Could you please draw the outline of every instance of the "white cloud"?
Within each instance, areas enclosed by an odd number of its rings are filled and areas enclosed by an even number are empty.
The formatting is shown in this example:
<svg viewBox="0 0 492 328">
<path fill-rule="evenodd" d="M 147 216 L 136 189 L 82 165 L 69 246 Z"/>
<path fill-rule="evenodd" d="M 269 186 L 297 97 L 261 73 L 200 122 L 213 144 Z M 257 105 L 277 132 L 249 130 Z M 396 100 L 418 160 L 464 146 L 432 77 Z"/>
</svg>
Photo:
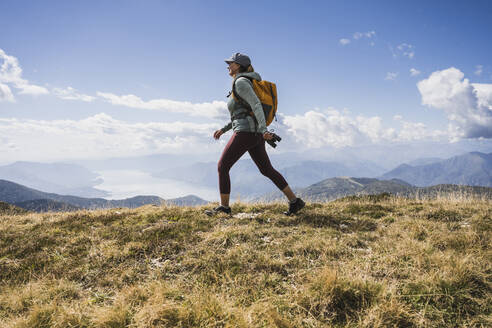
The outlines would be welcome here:
<svg viewBox="0 0 492 328">
<path fill-rule="evenodd" d="M 360 39 L 365 37 L 366 38 L 372 38 L 377 33 L 374 31 L 369 31 L 367 32 L 355 32 L 353 35 L 353 37 L 355 40 Z"/>
<path fill-rule="evenodd" d="M 422 104 L 435 108 L 444 110 L 449 120 L 448 130 L 453 142 L 463 138 L 492 138 L 492 84 L 471 84 L 468 79 L 464 78 L 464 74 L 458 69 L 452 67 L 444 70 L 434 72 L 427 78 L 417 83 L 418 89 L 422 97 Z"/>
<path fill-rule="evenodd" d="M 330 110 L 325 113 L 314 111 L 307 111 L 304 115 L 284 116 L 282 122 L 287 127 L 287 131 L 292 134 L 297 141 L 304 144 L 309 148 L 316 148 L 328 145 L 339 147 L 354 145 L 357 141 L 361 139 L 362 133 L 357 124 L 356 120 L 335 110 Z M 377 121 L 379 117 L 373 118 Z"/>
<path fill-rule="evenodd" d="M 70 86 L 64 89 L 62 88 L 55 88 L 52 90 L 53 94 L 59 98 L 66 100 L 79 100 L 87 102 L 92 102 L 95 98 L 95 97 L 83 94 L 78 93 L 78 91 Z"/>
<path fill-rule="evenodd" d="M 212 134 L 215 129 L 219 128 L 219 124 L 201 124 L 186 122 L 162 123 L 164 122 L 133 123 L 117 120 L 106 114 L 102 113 L 80 120 L 44 120 L 10 119 L 0 118 L 0 136 L 9 136 L 7 141 L 0 143 L 0 161 L 9 161 L 14 158 L 18 160 L 59 160 L 83 158 L 100 158 L 144 155 L 158 153 L 195 153 L 218 152 L 224 145 L 212 139 Z"/>
<path fill-rule="evenodd" d="M 442 139 L 447 136 L 446 132 L 428 129 L 423 123 L 414 123 L 404 121 L 401 116 L 395 116 L 401 125 L 401 129 L 389 128 L 383 127 L 381 118 L 377 116 L 367 117 L 360 115 L 353 117 L 348 113 L 332 109 L 324 111 L 309 111 L 301 115 L 289 116 L 281 115 L 283 127 L 286 133 L 294 137 L 294 141 L 303 147 L 314 148 L 318 148 L 326 146 L 330 146 L 339 148 L 349 146 L 361 146 L 371 144 L 391 143 L 433 139 L 434 140 Z"/>
<path fill-rule="evenodd" d="M 13 102 L 14 102 L 14 98 L 12 93 L 10 89 L 7 85 L 0 83 L 0 102 L 4 101 Z"/>
<path fill-rule="evenodd" d="M 404 118 L 400 115 L 395 115 L 394 114 L 393 119 L 398 121 L 403 119 Z"/>
<path fill-rule="evenodd" d="M 476 93 L 477 98 L 479 107 L 484 107 L 489 109 L 492 110 L 492 84 L 471 83 Z"/>
<path fill-rule="evenodd" d="M 118 105 L 141 109 L 165 111 L 188 114 L 192 116 L 200 116 L 210 118 L 217 118 L 221 119 L 228 118 L 227 104 L 222 101 L 217 101 L 201 103 L 193 103 L 185 101 L 177 101 L 165 99 L 156 99 L 145 101 L 134 95 L 124 95 L 120 96 L 109 93 L 97 92 L 97 95 L 113 105 Z"/>
<path fill-rule="evenodd" d="M 410 71 L 410 75 L 413 76 L 417 76 L 422 72 L 414 68 L 411 68 Z"/>
<path fill-rule="evenodd" d="M 386 80 L 395 80 L 398 74 L 397 72 L 387 72 L 385 79 Z"/>
<path fill-rule="evenodd" d="M 376 32 L 374 31 L 370 31 L 366 32 L 354 32 L 352 36 L 353 40 L 357 40 L 365 38 L 368 39 L 372 39 L 374 36 L 375 38 Z M 340 39 L 339 42 L 340 44 L 345 45 L 349 44 L 351 41 L 351 40 L 347 38 L 342 38 L 344 39 Z M 375 42 L 374 41 L 370 41 L 369 45 L 374 46 L 375 44 Z"/>
<path fill-rule="evenodd" d="M 424 123 L 418 122 L 417 123 L 400 120 L 401 127 L 397 134 L 397 141 L 402 142 L 418 141 L 427 140 L 440 141 L 444 139 L 448 138 L 448 132 L 439 130 L 432 130 L 427 127 Z"/>
<path fill-rule="evenodd" d="M 351 42 L 350 39 L 343 38 L 339 40 L 339 43 L 342 45 L 346 45 L 350 43 Z"/>
<path fill-rule="evenodd" d="M 0 50 L 0 58 L 3 62 L 0 68 L 0 83 L 8 84 L 13 87 L 20 90 L 19 94 L 26 94 L 35 95 L 48 94 L 49 92 L 46 88 L 39 86 L 31 84 L 26 80 L 22 78 L 22 70 L 16 57 L 7 55 L 1 48 Z"/>
<path fill-rule="evenodd" d="M 483 65 L 477 65 L 476 68 L 475 73 L 474 71 L 475 75 L 481 76 L 480 75 L 482 74 L 483 70 Z"/>
<path fill-rule="evenodd" d="M 405 43 L 401 43 L 403 44 L 398 45 L 395 50 L 392 46 L 389 46 L 389 48 L 394 58 L 395 58 L 401 55 L 410 59 L 413 59 L 415 55 L 414 46 L 410 44 Z"/>
</svg>

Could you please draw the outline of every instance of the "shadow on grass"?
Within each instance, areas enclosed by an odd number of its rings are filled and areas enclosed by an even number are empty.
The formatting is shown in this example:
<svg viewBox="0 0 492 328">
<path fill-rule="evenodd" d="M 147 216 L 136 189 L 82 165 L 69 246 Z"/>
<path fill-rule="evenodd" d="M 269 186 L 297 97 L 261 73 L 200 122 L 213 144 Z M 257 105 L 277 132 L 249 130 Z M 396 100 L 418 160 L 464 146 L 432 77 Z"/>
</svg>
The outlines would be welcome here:
<svg viewBox="0 0 492 328">
<path fill-rule="evenodd" d="M 362 218 L 353 218 L 349 216 L 330 213 L 322 213 L 306 210 L 305 212 L 297 214 L 298 215 L 292 217 L 284 216 L 275 221 L 277 226 L 286 226 L 305 225 L 317 228 L 330 228 L 344 232 L 371 231 L 376 230 L 378 225 L 372 219 Z"/>
</svg>

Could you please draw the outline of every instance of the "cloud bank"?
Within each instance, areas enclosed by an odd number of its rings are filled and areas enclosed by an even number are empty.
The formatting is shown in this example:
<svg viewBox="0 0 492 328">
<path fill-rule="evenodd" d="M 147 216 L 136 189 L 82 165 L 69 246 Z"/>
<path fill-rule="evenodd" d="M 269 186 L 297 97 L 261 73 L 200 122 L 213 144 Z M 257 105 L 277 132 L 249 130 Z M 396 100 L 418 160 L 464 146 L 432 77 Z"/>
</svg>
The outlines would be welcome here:
<svg viewBox="0 0 492 328">
<path fill-rule="evenodd" d="M 451 140 L 456 141 L 462 138 L 484 138 L 488 139 L 492 138 L 492 84 L 475 84 L 470 82 L 459 69 L 452 67 L 447 69 L 433 72 L 428 78 L 418 82 L 417 86 L 422 98 L 422 104 L 434 108 L 442 110 L 446 113 L 449 123 L 448 127 Z"/>
<path fill-rule="evenodd" d="M 140 123 L 127 122 L 115 119 L 105 113 L 101 113 L 81 120 L 52 120 L 4 119 L 0 118 L 0 136 L 3 136 L 0 145 L 0 161 L 7 162 L 13 159 L 20 160 L 50 161 L 86 158 L 100 158 L 134 156 L 162 153 L 191 154 L 219 153 L 230 137 L 230 132 L 218 142 L 212 139 L 212 132 L 221 127 L 218 123 L 199 123 L 182 122 L 164 123 L 160 122 Z M 431 130 L 421 123 L 405 122 L 401 116 L 396 119 L 401 128 L 385 128 L 380 117 L 353 116 L 347 111 L 329 110 L 322 111 L 309 111 L 301 115 L 292 116 L 280 114 L 278 122 L 273 126 L 282 137 L 282 150 L 305 150 L 311 148 L 329 147 L 342 148 L 348 146 L 360 146 L 424 140 L 440 140 L 446 137 L 446 132 Z"/>
<path fill-rule="evenodd" d="M 142 123 L 131 123 L 118 120 L 104 113 L 101 113 L 81 120 L 32 120 L 11 118 L 7 119 L 0 118 L 0 136 L 3 136 L 0 145 L 0 159 L 5 162 L 13 159 L 22 160 L 59 160 L 83 158 L 100 158 L 145 155 L 159 153 L 201 153 L 219 151 L 221 144 L 213 140 L 212 134 L 215 129 L 219 128 L 218 124 L 200 124 L 185 122 L 164 123 L 160 122 Z"/>
<path fill-rule="evenodd" d="M 382 120 L 379 116 L 368 117 L 360 115 L 353 117 L 349 112 L 332 109 L 323 111 L 308 111 L 302 115 L 288 116 L 282 116 L 282 123 L 284 131 L 294 137 L 294 141 L 305 148 L 317 148 L 328 146 L 339 148 L 356 145 L 361 146 L 372 144 L 393 143 L 423 140 L 441 140 L 446 137 L 446 131 L 432 130 L 427 128 L 425 124 L 409 122 L 404 121 L 401 116 L 396 117 L 400 125 L 399 129 L 383 127 Z"/>
</svg>

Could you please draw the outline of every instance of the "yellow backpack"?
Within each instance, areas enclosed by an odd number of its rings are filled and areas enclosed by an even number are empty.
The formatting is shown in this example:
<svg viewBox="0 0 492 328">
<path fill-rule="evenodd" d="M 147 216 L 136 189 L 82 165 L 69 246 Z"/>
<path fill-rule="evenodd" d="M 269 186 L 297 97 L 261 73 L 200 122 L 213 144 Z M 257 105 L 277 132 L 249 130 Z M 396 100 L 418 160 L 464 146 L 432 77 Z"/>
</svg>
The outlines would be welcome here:
<svg viewBox="0 0 492 328">
<path fill-rule="evenodd" d="M 252 83 L 253 89 L 260 101 L 262 105 L 265 117 L 266 126 L 270 125 L 274 118 L 274 116 L 276 120 L 277 104 L 278 104 L 277 97 L 277 91 L 275 83 L 263 80 L 261 81 L 243 76 L 244 77 L 249 79 Z M 235 100 L 237 100 L 248 108 L 250 109 L 249 115 L 250 115 L 254 118 L 256 123 L 256 119 L 248 103 L 241 98 L 235 91 L 235 84 L 236 80 L 234 80 L 232 94 Z"/>
</svg>

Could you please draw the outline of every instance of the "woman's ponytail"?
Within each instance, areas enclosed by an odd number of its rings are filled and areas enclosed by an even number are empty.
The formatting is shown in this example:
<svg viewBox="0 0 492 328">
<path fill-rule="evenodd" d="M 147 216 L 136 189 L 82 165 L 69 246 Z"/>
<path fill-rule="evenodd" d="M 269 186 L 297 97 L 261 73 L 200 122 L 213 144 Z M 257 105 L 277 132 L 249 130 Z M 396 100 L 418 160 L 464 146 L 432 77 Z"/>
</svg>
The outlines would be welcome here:
<svg viewBox="0 0 492 328">
<path fill-rule="evenodd" d="M 239 72 L 239 73 L 254 72 L 254 69 L 252 65 L 247 66 L 249 67 L 241 66 L 240 65 Z"/>
</svg>

